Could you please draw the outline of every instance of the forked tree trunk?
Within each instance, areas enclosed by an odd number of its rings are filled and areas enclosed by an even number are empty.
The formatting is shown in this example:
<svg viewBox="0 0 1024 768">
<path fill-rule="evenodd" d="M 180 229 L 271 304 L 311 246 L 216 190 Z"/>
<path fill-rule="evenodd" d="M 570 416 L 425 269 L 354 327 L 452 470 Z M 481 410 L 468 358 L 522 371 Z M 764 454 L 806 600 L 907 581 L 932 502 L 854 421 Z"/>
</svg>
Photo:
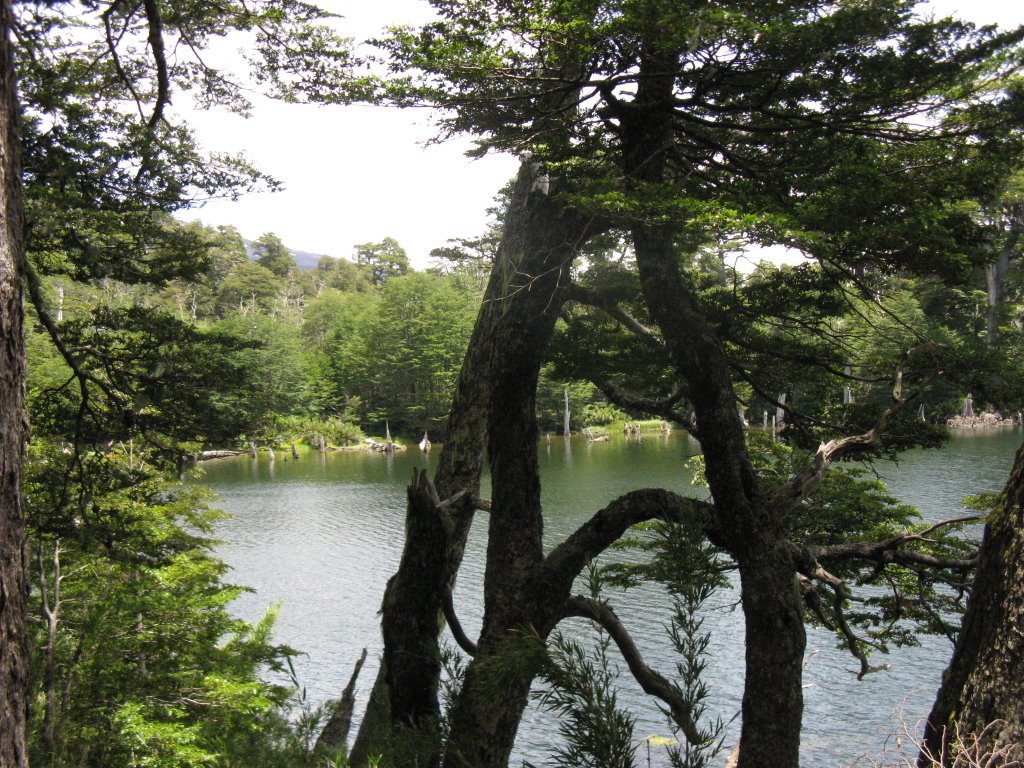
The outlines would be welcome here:
<svg viewBox="0 0 1024 768">
<path fill-rule="evenodd" d="M 0 188 L 4 197 L 0 209 L 0 767 L 11 768 L 27 767 L 26 732 L 28 701 L 28 653 L 26 629 L 26 555 L 22 498 L 21 465 L 27 432 L 27 417 L 24 409 L 25 353 L 23 330 L 23 301 L 24 255 L 20 168 L 17 120 L 18 110 L 12 48 L 12 13 L 10 0 L 0 0 Z"/>
<path fill-rule="evenodd" d="M 516 262 L 523 259 L 515 253 L 534 254 L 530 271 L 517 270 L 506 291 L 510 309 L 496 330 L 488 422 L 488 454 L 492 480 L 491 503 L 484 590 L 485 606 L 483 625 L 476 655 L 470 664 L 452 719 L 445 765 L 479 768 L 504 768 L 509 757 L 534 674 L 520 665 L 502 664 L 501 657 L 517 633 L 535 633 L 544 638 L 553 625 L 552 605 L 562 602 L 539 576 L 543 558 L 543 519 L 537 458 L 538 434 L 535 406 L 538 376 L 564 297 L 576 245 L 583 240 L 586 225 L 570 213 L 559 211 L 557 202 L 538 192 L 527 195 L 523 216 L 516 215 L 514 229 L 506 229 L 505 247 Z"/>
<path fill-rule="evenodd" d="M 425 767 L 440 761 L 438 688 L 440 677 L 440 632 L 445 595 L 452 589 L 462 558 L 485 460 L 496 368 L 508 367 L 508 358 L 521 350 L 505 342 L 519 330 L 538 322 L 552 325 L 560 303 L 553 301 L 552 285 L 558 286 L 567 242 L 576 243 L 582 224 L 562 213 L 556 198 L 529 192 L 533 182 L 530 164 L 524 164 L 514 189 L 503 238 L 459 378 L 450 414 L 445 444 L 435 477 L 436 499 L 433 490 L 411 488 L 406 519 L 406 540 L 399 568 L 389 582 L 382 606 L 383 657 L 367 712 L 352 750 L 352 764 L 359 765 L 377 754 Z M 465 494 L 443 511 L 434 502 L 451 498 L 461 492 Z"/>
<path fill-rule="evenodd" d="M 933 765 L 933 759 L 944 755 L 944 765 L 953 766 L 957 748 L 954 742 L 959 738 L 970 747 L 975 738 L 980 739 L 982 751 L 1003 751 L 995 765 L 1009 765 L 1015 760 L 1024 765 L 1024 617 L 1024 449 L 1023 445 L 1018 451 L 1010 478 L 986 525 L 978 570 L 950 666 L 945 675 L 925 731 L 925 748 L 918 763 L 922 768 Z"/>
</svg>

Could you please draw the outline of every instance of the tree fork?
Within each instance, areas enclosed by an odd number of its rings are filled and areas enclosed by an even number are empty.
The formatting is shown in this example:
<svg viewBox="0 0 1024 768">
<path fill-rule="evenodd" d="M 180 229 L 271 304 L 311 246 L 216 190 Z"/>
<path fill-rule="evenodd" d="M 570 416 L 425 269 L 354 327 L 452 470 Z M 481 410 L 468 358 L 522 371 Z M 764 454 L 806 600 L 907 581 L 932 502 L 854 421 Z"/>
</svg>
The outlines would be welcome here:
<svg viewBox="0 0 1024 768">
<path fill-rule="evenodd" d="M 552 257 L 564 260 L 583 236 L 586 224 L 562 209 L 556 197 L 530 192 L 533 183 L 531 163 L 523 163 L 514 188 L 503 237 L 459 377 L 449 417 L 448 437 L 434 481 L 439 498 L 468 492 L 444 511 L 444 521 L 421 505 L 414 506 L 412 491 L 407 509 L 406 541 L 398 571 L 390 580 L 382 607 L 384 650 L 369 709 L 353 746 L 352 763 L 358 765 L 387 749 L 392 734 L 435 731 L 440 707 L 437 697 L 440 668 L 440 635 L 446 595 L 454 586 L 479 493 L 479 485 L 486 455 L 497 367 L 501 367 L 513 352 L 504 342 L 516 334 L 508 329 L 528 328 L 547 312 L 556 317 L 559 306 L 546 283 L 553 278 L 555 287 L 563 284 L 560 266 L 551 274 Z M 416 752 L 419 766 L 436 765 L 440 758 L 436 743 L 428 750 L 423 746 Z M 401 628 L 409 626 L 408 607 L 419 617 L 413 633 Z"/>
<path fill-rule="evenodd" d="M 536 388 L 539 372 L 562 305 L 566 298 L 570 267 L 578 246 L 586 239 L 591 222 L 562 207 L 557 195 L 532 192 L 531 163 L 525 162 L 517 181 L 499 254 L 518 267 L 509 274 L 502 303 L 508 306 L 494 329 L 488 414 L 488 458 L 493 482 L 484 591 L 485 603 L 483 626 L 475 657 L 471 660 L 450 727 L 445 764 L 483 768 L 503 768 L 507 762 L 535 672 L 531 670 L 501 671 L 501 658 L 515 632 L 537 631 L 544 638 L 554 625 L 560 604 L 540 578 L 543 560 L 539 472 L 537 462 Z M 495 678 L 501 678 L 500 695 L 495 695 Z"/>
</svg>

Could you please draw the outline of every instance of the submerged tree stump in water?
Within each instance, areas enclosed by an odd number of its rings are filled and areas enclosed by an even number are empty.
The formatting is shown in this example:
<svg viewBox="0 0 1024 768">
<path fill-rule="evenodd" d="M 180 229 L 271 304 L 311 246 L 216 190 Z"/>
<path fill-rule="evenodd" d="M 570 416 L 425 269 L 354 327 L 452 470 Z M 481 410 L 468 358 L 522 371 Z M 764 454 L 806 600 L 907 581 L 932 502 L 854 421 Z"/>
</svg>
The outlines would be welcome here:
<svg viewBox="0 0 1024 768">
<path fill-rule="evenodd" d="M 347 685 L 342 694 L 341 698 L 334 704 L 332 713 L 322 732 L 315 743 L 314 754 L 332 761 L 344 754 L 350 729 L 355 703 L 355 685 L 359 674 L 367 656 L 367 649 L 363 648 L 361 655 L 357 661 Z"/>
</svg>

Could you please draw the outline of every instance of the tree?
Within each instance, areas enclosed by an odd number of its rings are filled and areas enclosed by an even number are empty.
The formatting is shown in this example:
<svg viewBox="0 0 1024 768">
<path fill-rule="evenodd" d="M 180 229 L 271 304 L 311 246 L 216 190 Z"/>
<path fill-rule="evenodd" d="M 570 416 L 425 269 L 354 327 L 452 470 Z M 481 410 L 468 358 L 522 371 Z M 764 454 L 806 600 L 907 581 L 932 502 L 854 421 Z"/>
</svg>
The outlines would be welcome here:
<svg viewBox="0 0 1024 768">
<path fill-rule="evenodd" d="M 412 273 L 387 280 L 375 299 L 361 300 L 326 294 L 311 305 L 312 316 L 308 331 L 324 336 L 323 350 L 330 360 L 332 382 L 339 395 L 360 397 L 365 421 L 382 425 L 387 419 L 393 431 L 415 434 L 427 429 L 436 434 L 444 430 L 444 419 L 470 331 L 476 297 L 454 279 L 426 273 Z M 325 320 L 334 327 L 329 330 L 321 329 Z"/>
<path fill-rule="evenodd" d="M 23 332 L 24 247 L 18 118 L 19 110 L 14 69 L 12 8 L 8 0 L 0 2 L 0 192 L 3 196 L 0 206 L 0 693 L 0 764 L 14 768 L 28 765 L 26 733 L 29 700 L 28 657 L 28 638 L 26 622 L 27 583 L 21 462 L 27 437 L 27 416 L 24 404 L 25 380 L 25 350 Z"/>
<path fill-rule="evenodd" d="M 237 431 L 235 435 L 265 430 L 273 421 L 273 415 L 309 415 L 309 389 L 311 385 L 306 370 L 309 360 L 308 351 L 304 348 L 299 328 L 293 324 L 281 322 L 264 314 L 231 313 L 217 322 L 213 327 L 217 333 L 242 342 L 228 359 L 240 369 L 233 382 L 221 381 L 225 396 L 236 386 L 242 390 L 239 404 L 246 410 L 245 427 Z M 225 407 L 230 404 L 226 398 Z"/>
<path fill-rule="evenodd" d="M 286 276 L 290 270 L 294 268 L 295 264 L 291 254 L 277 235 L 269 232 L 260 236 L 253 244 L 253 253 L 257 257 L 256 261 L 271 272 L 280 277 Z"/>
<path fill-rule="evenodd" d="M 959 202 L 978 199 L 1011 164 L 1020 147 L 1011 132 L 1014 97 L 992 98 L 983 84 L 1008 60 L 1021 33 L 1001 35 L 942 20 L 916 20 L 905 3 L 714 6 L 660 3 L 537 5 L 480 3 L 438 4 L 442 19 L 418 32 L 397 33 L 389 47 L 398 68 L 420 71 L 410 97 L 447 107 L 444 130 L 480 133 L 482 146 L 534 151 L 525 161 L 535 193 L 560 198 L 551 217 L 585 213 L 596 232 L 616 229 L 628 235 L 644 315 L 637 319 L 606 293 L 588 300 L 661 355 L 658 381 L 624 377 L 634 393 L 605 379 L 605 392 L 620 406 L 688 423 L 702 444 L 713 502 L 708 508 L 642 490 L 618 500 L 545 558 L 540 549 L 541 513 L 537 491 L 533 389 L 545 339 L 543 320 L 515 326 L 516 333 L 474 337 L 494 354 L 486 409 L 492 489 L 484 627 L 449 726 L 446 759 L 474 766 L 504 765 L 532 673 L 510 663 L 506 652 L 515 635 L 534 631 L 542 641 L 560 619 L 576 610 L 596 620 L 608 619 L 597 607 L 569 600 L 572 576 L 632 522 L 656 516 L 694 516 L 737 565 L 742 586 L 748 655 L 739 764 L 796 766 L 799 750 L 805 603 L 821 590 L 842 605 L 849 592 L 829 568 L 842 561 L 886 556 L 915 563 L 906 535 L 845 550 L 793 541 L 786 524 L 840 456 L 878 449 L 882 435 L 912 399 L 903 384 L 921 385 L 941 362 L 927 343 L 886 361 L 895 382 L 890 398 L 837 419 L 805 426 L 821 445 L 804 467 L 772 490 L 760 483 L 743 436 L 734 377 L 748 382 L 761 397 L 776 399 L 765 378 L 744 366 L 749 351 L 840 382 L 845 360 L 772 351 L 746 335 L 764 324 L 812 326 L 818 347 L 834 334 L 834 310 L 815 315 L 812 295 L 841 303 L 871 284 L 857 278 L 869 269 L 959 272 L 978 252 L 979 228 Z M 777 284 L 799 300 L 800 315 L 785 317 L 782 304 L 746 305 L 746 294 L 704 296 L 687 265 L 710 232 L 733 231 L 747 241 L 796 245 L 822 264 Z M 554 269 L 524 273 L 533 294 Z M 695 733 L 684 706 L 673 707 L 688 738 Z M 557 306 L 564 294 L 548 286 L 542 298 Z M 421 584 L 446 583 L 450 577 L 422 578 Z M 950 557 L 949 566 L 970 567 L 963 559 Z M 790 405 L 786 421 L 802 414 Z"/>
<path fill-rule="evenodd" d="M 348 260 L 323 255 L 318 263 L 315 272 L 314 279 L 323 281 L 323 285 L 342 292 L 363 291 L 369 290 L 372 283 L 369 275 L 356 264 Z"/>
<path fill-rule="evenodd" d="M 1019 633 L 1024 614 L 1024 599 L 1020 587 L 1024 574 L 1024 525 L 1021 520 L 1024 507 L 1024 452 L 1024 447 L 1018 451 L 1013 469 L 1006 486 L 987 519 L 980 552 L 978 569 L 953 656 L 927 723 L 919 766 L 957 765 L 960 750 L 977 750 L 978 755 L 998 755 L 1002 765 L 1024 760 L 1024 710 L 1019 694 L 1024 684 L 1024 655 L 1020 654 Z"/>
<path fill-rule="evenodd" d="M 275 274 L 261 264 L 246 261 L 236 266 L 221 283 L 215 299 L 215 306 L 218 314 L 222 316 L 232 312 L 247 313 L 267 313 L 273 311 L 277 305 L 283 287 L 282 282 Z"/>
<path fill-rule="evenodd" d="M 364 243 L 355 247 L 356 263 L 368 269 L 370 273 L 372 283 L 379 286 L 384 284 L 389 277 L 406 274 L 409 269 L 409 262 L 405 251 L 394 238 L 387 237 L 379 243 Z"/>
<path fill-rule="evenodd" d="M 554 328 L 559 302 L 551 300 L 576 255 L 575 245 L 586 232 L 588 222 L 563 209 L 559 202 L 530 192 L 533 182 L 532 168 L 525 164 L 516 182 L 506 228 L 460 372 L 447 425 L 447 440 L 433 484 L 422 474 L 410 488 L 406 519 L 408 528 L 401 563 L 384 596 L 382 608 L 384 654 L 367 713 L 353 749 L 352 760 L 357 764 L 378 753 L 434 763 L 445 748 L 455 758 L 473 763 L 478 744 L 469 752 L 439 742 L 440 616 L 445 614 L 455 627 L 450 598 L 479 496 L 480 479 L 485 467 L 485 453 L 501 443 L 503 456 L 521 449 L 524 462 L 535 462 L 536 426 L 530 419 L 512 420 L 515 430 L 526 429 L 526 436 L 494 430 L 495 411 L 522 414 L 520 403 L 507 397 L 518 388 L 518 398 L 531 399 L 546 343 Z M 499 710 L 521 713 L 524 693 L 520 679 L 512 696 L 465 696 L 463 717 L 474 717 L 473 705 L 481 705 L 480 717 L 494 718 Z M 503 729 L 486 748 L 506 757 L 515 730 Z M 493 642 L 500 644 L 503 632 L 500 624 L 493 629 Z M 505 390 L 497 392 L 499 380 L 505 383 Z"/>
<path fill-rule="evenodd" d="M 78 403 L 72 420 L 60 426 L 74 435 L 71 466 L 56 490 L 66 490 L 73 479 L 100 482 L 84 473 L 85 457 L 103 453 L 111 440 L 147 434 L 161 443 L 147 461 L 172 464 L 188 450 L 179 441 L 204 437 L 191 416 L 174 423 L 188 408 L 202 366 L 176 370 L 147 355 L 173 350 L 172 363 L 187 361 L 194 336 L 142 307 L 101 307 L 102 319 L 122 322 L 81 331 L 83 336 L 105 336 L 114 350 L 92 348 L 91 355 L 69 350 L 59 321 L 50 316 L 43 288 L 46 276 L 112 285 L 164 285 L 169 278 L 193 278 L 208 268 L 206 244 L 191 228 L 167 226 L 167 215 L 208 198 L 276 185 L 237 156 L 202 153 L 187 127 L 176 122 L 170 100 L 189 91 L 202 106 L 224 106 L 244 113 L 249 106 L 237 77 L 208 67 L 203 51 L 214 38 L 231 33 L 246 35 L 254 73 L 268 91 L 284 98 L 309 98 L 347 71 L 346 45 L 318 21 L 323 12 L 307 3 L 282 0 L 217 6 L 184 2 L 18 4 L 14 14 L 7 0 L 0 7 L 2 103 L 0 107 L 0 180 L 4 192 L 0 254 L 0 328 L 4 358 L 0 382 L 0 567 L 2 574 L 0 676 L 0 764 L 26 765 L 25 722 L 28 707 L 24 600 L 26 596 L 20 490 L 22 445 L 26 436 L 22 301 L 25 294 L 69 372 L 54 404 Z M 161 342 L 133 350 L 130 343 L 141 336 Z M 114 358 L 127 362 L 129 371 L 103 365 Z M 184 410 L 174 414 L 169 404 L 176 394 Z M 14 67 L 18 68 L 19 92 L 15 93 Z"/>
<path fill-rule="evenodd" d="M 209 278 L 214 287 L 224 280 L 233 269 L 248 261 L 244 240 L 233 226 L 225 225 L 219 225 L 211 235 L 213 242 L 209 244 L 210 265 Z"/>
<path fill-rule="evenodd" d="M 283 765 L 289 752 L 299 752 L 283 721 L 291 687 L 261 681 L 267 667 L 281 673 L 293 651 L 270 643 L 273 612 L 253 627 L 230 616 L 228 606 L 242 589 L 222 582 L 226 566 L 212 555 L 208 537 L 220 513 L 208 507 L 208 490 L 186 486 L 145 466 L 153 457 L 139 447 L 123 444 L 109 453 L 79 457 L 61 450 L 58 442 L 35 440 L 26 471 L 33 549 L 33 670 L 32 765 L 43 766 L 174 766 L 249 764 Z M 92 508 L 81 509 L 78 500 L 83 493 L 89 496 Z M 87 486 L 67 482 L 68 475 L 85 479 Z M 80 460 L 88 470 L 80 474 L 73 465 Z"/>
<path fill-rule="evenodd" d="M 430 255 L 434 264 L 433 269 L 444 274 L 460 275 L 469 279 L 481 295 L 485 288 L 490 268 L 495 258 L 501 235 L 500 225 L 493 223 L 485 234 L 474 238 L 460 238 L 449 240 L 449 246 L 432 249 Z"/>
</svg>

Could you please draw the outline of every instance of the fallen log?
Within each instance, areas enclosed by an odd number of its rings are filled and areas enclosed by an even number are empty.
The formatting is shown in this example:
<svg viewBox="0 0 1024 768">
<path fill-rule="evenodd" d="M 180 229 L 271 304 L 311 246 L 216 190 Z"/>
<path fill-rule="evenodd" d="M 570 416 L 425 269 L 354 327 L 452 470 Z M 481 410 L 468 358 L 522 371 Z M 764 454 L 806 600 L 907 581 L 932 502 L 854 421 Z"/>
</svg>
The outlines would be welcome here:
<svg viewBox="0 0 1024 768">
<path fill-rule="evenodd" d="M 208 450 L 197 453 L 196 455 L 196 461 L 202 461 L 243 455 L 247 452 L 239 450 Z"/>
</svg>

